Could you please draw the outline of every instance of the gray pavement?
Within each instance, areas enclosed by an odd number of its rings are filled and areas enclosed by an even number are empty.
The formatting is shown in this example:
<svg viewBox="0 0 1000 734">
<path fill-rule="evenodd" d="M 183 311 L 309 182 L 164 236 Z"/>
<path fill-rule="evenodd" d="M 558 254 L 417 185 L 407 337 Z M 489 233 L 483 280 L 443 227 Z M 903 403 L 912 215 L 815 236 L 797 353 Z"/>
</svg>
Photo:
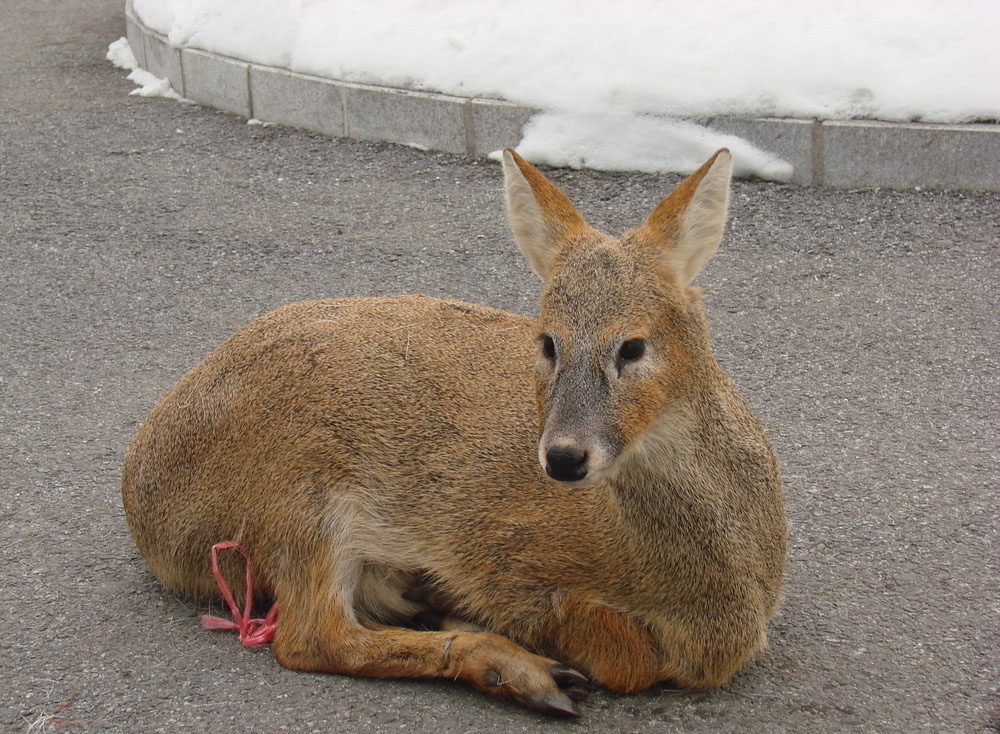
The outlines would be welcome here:
<svg viewBox="0 0 1000 734">
<path fill-rule="evenodd" d="M 128 97 L 132 85 L 102 58 L 107 44 L 124 33 L 122 1 L 9 0 L 0 5 L 0 324 L 0 728 L 11 731 L 215 731 L 456 732 L 571 730 L 601 732 L 973 732 L 998 730 L 998 351 L 1000 195 L 938 192 L 833 192 L 750 182 L 735 183 L 731 226 L 719 254 L 702 276 L 719 356 L 771 432 L 785 475 L 791 538 L 786 604 L 773 626 L 771 649 L 722 691 L 676 697 L 655 690 L 635 696 L 593 695 L 580 722 L 554 722 L 443 681 L 374 681 L 290 672 L 277 665 L 267 647 L 244 650 L 231 634 L 203 632 L 196 616 L 208 610 L 163 594 L 146 570 L 124 527 L 117 476 L 126 442 L 152 404 L 185 369 L 244 322 L 281 303 L 311 297 L 416 292 L 457 297 L 531 313 L 538 285 L 504 231 L 499 166 L 466 158 L 323 137 L 286 128 L 248 126 L 239 117 L 167 101 Z M 638 222 L 678 177 L 557 171 L 552 174 L 596 224 L 615 231 Z"/>
</svg>

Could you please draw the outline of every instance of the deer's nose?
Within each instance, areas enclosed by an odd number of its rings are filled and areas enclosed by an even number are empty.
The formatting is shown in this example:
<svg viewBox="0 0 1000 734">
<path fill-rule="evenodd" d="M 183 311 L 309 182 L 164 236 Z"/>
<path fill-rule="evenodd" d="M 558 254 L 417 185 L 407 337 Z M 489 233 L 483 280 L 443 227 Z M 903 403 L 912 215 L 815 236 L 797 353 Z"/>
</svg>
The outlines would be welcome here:
<svg viewBox="0 0 1000 734">
<path fill-rule="evenodd" d="M 546 454 L 546 471 L 549 476 L 559 481 L 569 482 L 582 480 L 587 474 L 586 464 L 588 456 L 586 452 L 574 448 L 561 447 L 549 449 Z"/>
</svg>

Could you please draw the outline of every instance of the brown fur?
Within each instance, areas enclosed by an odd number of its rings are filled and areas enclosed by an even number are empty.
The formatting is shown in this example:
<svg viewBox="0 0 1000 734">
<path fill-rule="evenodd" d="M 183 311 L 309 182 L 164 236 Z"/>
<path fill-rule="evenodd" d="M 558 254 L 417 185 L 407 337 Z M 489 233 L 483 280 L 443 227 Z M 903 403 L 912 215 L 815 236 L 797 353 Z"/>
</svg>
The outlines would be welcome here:
<svg viewBox="0 0 1000 734">
<path fill-rule="evenodd" d="M 573 712 L 555 680 L 554 658 L 577 667 L 613 690 L 631 693 L 663 679 L 696 689 L 721 685 L 765 644 L 767 622 L 778 601 L 785 554 L 785 528 L 777 467 L 763 431 L 713 359 L 701 305 L 669 255 L 714 158 L 685 181 L 639 228 L 615 240 L 590 228 L 557 187 L 515 154 L 507 153 L 508 196 L 527 196 L 527 215 L 511 202 L 511 219 L 523 249 L 546 279 L 539 321 L 473 304 L 415 296 L 293 303 L 252 321 L 193 368 L 157 403 L 133 440 L 123 467 L 123 498 L 130 529 L 153 574 L 168 588 L 194 596 L 213 596 L 208 548 L 221 540 L 240 541 L 250 552 L 261 587 L 280 604 L 274 655 L 290 668 L 379 677 L 446 676 L 554 713 Z M 599 443 L 610 463 L 591 480 L 565 484 L 547 478 L 538 460 L 539 438 L 546 426 Z M 399 627 L 424 606 L 405 593 L 426 584 L 448 613 L 472 624 L 425 632 Z M 639 336 L 648 343 L 648 356 L 609 379 L 607 360 L 621 340 Z M 538 333 L 557 334 L 561 352 L 554 367 L 539 356 Z M 222 569 L 238 594 L 241 580 L 235 560 L 225 557 Z"/>
</svg>

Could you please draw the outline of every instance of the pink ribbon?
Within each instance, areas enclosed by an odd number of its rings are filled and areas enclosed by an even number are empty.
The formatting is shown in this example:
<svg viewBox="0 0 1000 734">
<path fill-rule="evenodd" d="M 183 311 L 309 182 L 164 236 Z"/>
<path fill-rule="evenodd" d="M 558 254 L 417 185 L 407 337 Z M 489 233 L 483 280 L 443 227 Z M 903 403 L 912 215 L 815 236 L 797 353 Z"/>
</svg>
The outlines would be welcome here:
<svg viewBox="0 0 1000 734">
<path fill-rule="evenodd" d="M 227 541 L 214 544 L 211 549 L 212 569 L 218 586 L 230 610 L 233 620 L 229 620 L 209 615 L 203 615 L 201 621 L 204 628 L 216 630 L 227 629 L 235 629 L 239 631 L 239 640 L 245 646 L 251 646 L 270 641 L 275 634 L 278 605 L 274 603 L 264 619 L 251 619 L 253 593 L 252 588 L 251 566 L 248 554 L 239 543 Z M 245 583 L 246 591 L 244 608 L 242 612 L 238 609 L 232 594 L 219 569 L 217 551 L 234 547 L 245 558 Z"/>
</svg>

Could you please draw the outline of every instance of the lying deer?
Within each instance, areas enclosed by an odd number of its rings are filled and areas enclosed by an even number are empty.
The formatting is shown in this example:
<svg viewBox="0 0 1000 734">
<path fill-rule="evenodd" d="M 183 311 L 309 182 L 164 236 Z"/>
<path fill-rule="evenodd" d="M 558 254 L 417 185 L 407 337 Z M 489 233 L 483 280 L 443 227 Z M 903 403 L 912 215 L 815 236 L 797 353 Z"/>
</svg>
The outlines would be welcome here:
<svg viewBox="0 0 1000 734">
<path fill-rule="evenodd" d="M 216 541 L 237 540 L 249 550 L 262 588 L 280 607 L 273 647 L 278 662 L 292 669 L 378 677 L 448 677 L 549 713 L 576 715 L 583 675 L 617 692 L 635 692 L 667 679 L 683 689 L 721 686 L 765 644 L 767 623 L 778 602 L 787 544 L 781 486 L 773 453 L 761 427 L 713 358 L 699 290 L 689 285 L 720 244 L 726 216 L 732 156 L 720 150 L 658 205 L 642 225 L 614 239 L 590 227 L 561 190 L 510 149 L 503 156 L 508 213 L 517 244 L 545 283 L 537 319 L 467 303 L 419 296 L 309 301 L 282 307 L 249 323 L 192 369 L 158 402 L 132 442 L 123 467 L 123 496 L 129 527 L 153 574 L 169 589 L 199 598 L 215 594 L 208 551 Z M 443 620 L 438 629 L 414 629 L 413 618 Z M 222 564 L 232 587 L 241 587 L 238 566 Z"/>
</svg>

